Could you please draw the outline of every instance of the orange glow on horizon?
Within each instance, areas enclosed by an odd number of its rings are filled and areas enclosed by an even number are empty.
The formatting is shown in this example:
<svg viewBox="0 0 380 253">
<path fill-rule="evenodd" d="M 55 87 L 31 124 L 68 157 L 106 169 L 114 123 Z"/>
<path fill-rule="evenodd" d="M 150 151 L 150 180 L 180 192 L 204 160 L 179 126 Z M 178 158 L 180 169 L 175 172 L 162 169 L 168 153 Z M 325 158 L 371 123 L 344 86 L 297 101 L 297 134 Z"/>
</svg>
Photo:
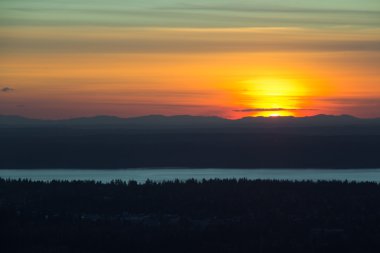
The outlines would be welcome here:
<svg viewBox="0 0 380 253">
<path fill-rule="evenodd" d="M 253 115 L 251 115 L 256 117 L 258 116 L 265 117 L 282 117 L 293 116 L 297 116 L 291 111 L 286 110 L 284 111 L 274 111 L 260 112 Z"/>
<path fill-rule="evenodd" d="M 344 67 L 341 62 L 334 66 L 331 62 L 323 65 L 318 62 L 320 56 L 310 53 L 235 53 L 195 54 L 178 53 L 174 54 L 44 54 L 7 55 L 1 59 L 0 66 L 3 70 L 0 79 L 14 89 L 14 92 L 1 94 L 0 109 L 8 114 L 22 115 L 35 118 L 66 118 L 106 114 L 124 117 L 129 117 L 153 114 L 174 115 L 184 114 L 191 115 L 216 116 L 233 119 L 251 116 L 276 117 L 287 116 L 301 117 L 319 114 L 349 114 L 372 117 L 377 115 L 375 94 L 380 94 L 380 89 L 374 86 L 379 82 L 371 75 L 359 72 L 354 73 L 359 77 L 352 78 L 353 67 Z M 335 52 L 334 56 L 340 58 L 344 56 Z M 375 74 L 373 69 L 364 70 Z M 350 55 L 355 59 L 354 54 L 344 54 Z"/>
<path fill-rule="evenodd" d="M 297 110 L 302 111 L 307 110 L 305 103 L 301 98 L 309 95 L 310 91 L 305 84 L 302 83 L 299 79 L 271 76 L 263 76 L 241 82 L 244 87 L 244 91 L 242 94 L 245 98 L 246 102 L 244 106 L 247 108 L 247 112 L 251 107 L 252 111 L 251 116 L 276 117 L 283 116 L 298 116 Z"/>
</svg>

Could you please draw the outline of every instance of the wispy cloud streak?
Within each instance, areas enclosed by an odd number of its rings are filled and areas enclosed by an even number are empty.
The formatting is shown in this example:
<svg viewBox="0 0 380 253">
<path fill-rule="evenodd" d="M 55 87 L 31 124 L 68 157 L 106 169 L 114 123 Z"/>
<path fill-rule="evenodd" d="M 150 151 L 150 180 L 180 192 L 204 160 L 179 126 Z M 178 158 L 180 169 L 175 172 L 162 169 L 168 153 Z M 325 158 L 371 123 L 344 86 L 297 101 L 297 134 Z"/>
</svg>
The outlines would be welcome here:
<svg viewBox="0 0 380 253">
<path fill-rule="evenodd" d="M 314 111 L 318 109 L 308 109 L 304 108 L 300 109 L 288 108 L 245 108 L 247 109 L 242 109 L 232 110 L 235 112 L 268 112 L 285 111 Z"/>
<path fill-rule="evenodd" d="M 4 93 L 9 93 L 14 91 L 16 89 L 14 89 L 10 87 L 3 87 L 5 88 L 1 88 L 0 91 Z"/>
</svg>

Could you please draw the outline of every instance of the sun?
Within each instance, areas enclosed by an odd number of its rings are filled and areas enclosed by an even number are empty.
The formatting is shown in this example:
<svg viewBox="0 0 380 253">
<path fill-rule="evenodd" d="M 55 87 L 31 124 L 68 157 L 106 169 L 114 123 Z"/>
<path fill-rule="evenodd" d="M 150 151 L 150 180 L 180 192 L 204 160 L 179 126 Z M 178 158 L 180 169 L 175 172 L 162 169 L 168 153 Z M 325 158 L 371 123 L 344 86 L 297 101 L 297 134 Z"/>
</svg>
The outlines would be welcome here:
<svg viewBox="0 0 380 253">
<path fill-rule="evenodd" d="M 296 79 L 272 77 L 263 77 L 245 81 L 244 82 L 245 91 L 244 94 L 248 102 L 246 106 L 253 109 L 254 112 L 252 116 L 276 117 L 283 116 L 295 116 L 296 111 L 303 108 L 299 98 L 307 95 L 306 87 L 300 81 Z"/>
</svg>

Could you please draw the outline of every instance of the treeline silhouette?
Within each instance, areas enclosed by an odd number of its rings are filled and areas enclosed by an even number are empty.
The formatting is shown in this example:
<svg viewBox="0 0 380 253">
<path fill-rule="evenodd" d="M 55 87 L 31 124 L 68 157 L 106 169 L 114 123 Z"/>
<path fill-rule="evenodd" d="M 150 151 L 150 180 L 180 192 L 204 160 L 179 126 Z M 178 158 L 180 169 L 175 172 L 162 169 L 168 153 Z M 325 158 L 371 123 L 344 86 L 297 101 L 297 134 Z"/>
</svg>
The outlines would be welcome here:
<svg viewBox="0 0 380 253">
<path fill-rule="evenodd" d="M 71 181 L 34 182 L 26 180 L 8 180 L 0 179 L 0 252 L 277 252 L 380 252 L 380 185 L 375 183 L 308 181 L 299 182 L 281 181 L 219 180 L 155 182 L 149 181 L 145 183 L 115 181 L 106 184 L 92 181 Z"/>
</svg>

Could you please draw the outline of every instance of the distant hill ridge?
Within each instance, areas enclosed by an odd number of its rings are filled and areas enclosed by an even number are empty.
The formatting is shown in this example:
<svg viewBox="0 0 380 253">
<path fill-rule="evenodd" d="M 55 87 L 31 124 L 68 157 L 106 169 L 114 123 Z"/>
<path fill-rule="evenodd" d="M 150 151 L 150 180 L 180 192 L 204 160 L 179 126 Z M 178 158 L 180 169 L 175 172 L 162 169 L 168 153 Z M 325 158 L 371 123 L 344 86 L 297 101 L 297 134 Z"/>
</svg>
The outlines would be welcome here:
<svg viewBox="0 0 380 253">
<path fill-rule="evenodd" d="M 99 127 L 103 126 L 126 127 L 140 126 L 159 127 L 165 126 L 176 127 L 184 126 L 185 127 L 219 127 L 234 126 L 238 127 L 257 126 L 328 126 L 337 125 L 335 126 L 349 125 L 365 125 L 380 124 L 380 118 L 366 119 L 357 118 L 350 115 L 327 115 L 321 114 L 316 116 L 302 117 L 245 117 L 240 119 L 232 120 L 214 116 L 201 116 L 179 115 L 172 116 L 156 115 L 150 115 L 138 117 L 124 118 L 114 116 L 102 115 L 91 117 L 86 117 L 58 120 L 33 119 L 20 116 L 10 115 L 0 115 L 0 126 L 74 126 L 90 126 Z"/>
<path fill-rule="evenodd" d="M 186 115 L 172 116 L 152 115 L 134 118 L 121 118 L 110 116 L 101 116 L 61 120 L 45 120 L 31 119 L 15 116 L 0 116 L 0 153 L 2 157 L 0 165 L 0 169 L 21 168 L 148 168 L 154 167 L 219 168 L 380 168 L 380 119 L 361 119 L 346 115 L 335 116 L 321 115 L 300 118 L 292 117 L 248 117 L 236 120 L 232 120 L 214 117 L 190 116 Z"/>
</svg>

